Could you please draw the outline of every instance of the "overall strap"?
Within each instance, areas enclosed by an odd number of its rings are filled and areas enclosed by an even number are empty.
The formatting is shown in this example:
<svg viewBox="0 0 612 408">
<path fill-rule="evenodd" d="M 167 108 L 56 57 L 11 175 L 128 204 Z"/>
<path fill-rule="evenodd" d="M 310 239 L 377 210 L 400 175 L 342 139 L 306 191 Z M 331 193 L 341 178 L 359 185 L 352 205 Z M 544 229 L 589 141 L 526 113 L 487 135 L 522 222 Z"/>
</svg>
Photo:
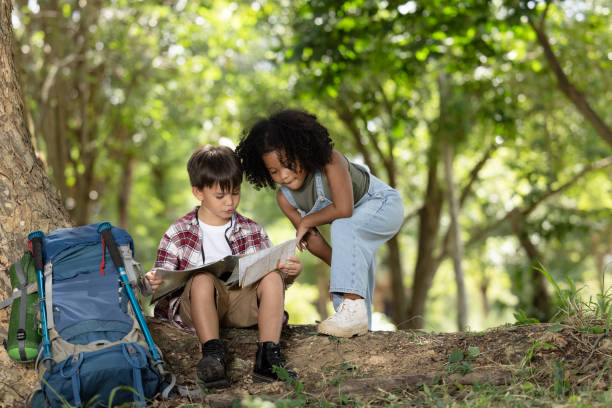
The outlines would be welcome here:
<svg viewBox="0 0 612 408">
<path fill-rule="evenodd" d="M 325 193 L 323 187 L 322 177 L 320 169 L 315 172 L 315 185 L 317 193 L 317 199 L 326 198 Z"/>
<path fill-rule="evenodd" d="M 296 202 L 291 193 L 291 190 L 288 188 L 284 186 L 282 186 L 280 187 L 281 191 L 290 204 L 295 208 L 299 210 L 298 206 Z"/>
</svg>

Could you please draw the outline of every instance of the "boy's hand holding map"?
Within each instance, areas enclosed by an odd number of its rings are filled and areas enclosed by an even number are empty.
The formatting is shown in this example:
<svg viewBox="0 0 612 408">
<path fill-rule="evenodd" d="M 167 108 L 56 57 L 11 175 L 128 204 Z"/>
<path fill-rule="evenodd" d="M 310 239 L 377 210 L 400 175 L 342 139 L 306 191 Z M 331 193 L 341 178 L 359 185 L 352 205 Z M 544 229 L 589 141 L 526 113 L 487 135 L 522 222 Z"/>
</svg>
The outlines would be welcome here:
<svg viewBox="0 0 612 408">
<path fill-rule="evenodd" d="M 151 285 L 154 291 L 151 299 L 152 303 L 184 286 L 191 276 L 200 273 L 209 273 L 224 281 L 228 286 L 237 284 L 244 287 L 256 282 L 272 271 L 278 270 L 280 265 L 293 263 L 288 257 L 295 256 L 296 240 L 292 239 L 276 246 L 245 255 L 230 255 L 218 261 L 195 268 L 183 270 L 170 270 L 157 268 L 147 273 Z M 150 273 L 154 271 L 154 276 Z"/>
</svg>

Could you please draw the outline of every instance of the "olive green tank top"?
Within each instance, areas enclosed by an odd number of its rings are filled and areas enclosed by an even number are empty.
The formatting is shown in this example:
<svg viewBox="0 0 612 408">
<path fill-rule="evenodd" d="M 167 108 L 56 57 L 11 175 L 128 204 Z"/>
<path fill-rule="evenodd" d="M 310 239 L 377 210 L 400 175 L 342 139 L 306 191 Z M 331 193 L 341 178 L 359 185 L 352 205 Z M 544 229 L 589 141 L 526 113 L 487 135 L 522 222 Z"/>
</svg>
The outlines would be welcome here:
<svg viewBox="0 0 612 408">
<path fill-rule="evenodd" d="M 301 188 L 297 190 L 291 190 L 291 194 L 299 208 L 308 213 L 314 206 L 318 198 L 317 195 L 314 172 L 310 172 L 307 176 Z M 352 182 L 353 192 L 353 204 L 357 203 L 365 194 L 368 190 L 370 177 L 366 169 L 351 162 L 347 159 L 349 174 Z M 326 198 L 332 201 L 331 187 L 323 169 L 320 173 L 324 192 Z"/>
</svg>

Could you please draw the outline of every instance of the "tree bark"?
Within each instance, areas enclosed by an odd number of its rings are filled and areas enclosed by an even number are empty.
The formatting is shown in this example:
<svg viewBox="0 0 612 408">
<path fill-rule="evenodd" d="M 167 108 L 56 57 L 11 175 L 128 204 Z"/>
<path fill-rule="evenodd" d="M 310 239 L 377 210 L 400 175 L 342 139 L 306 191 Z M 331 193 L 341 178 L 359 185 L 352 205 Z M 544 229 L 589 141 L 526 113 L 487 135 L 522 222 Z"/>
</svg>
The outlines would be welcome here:
<svg viewBox="0 0 612 408">
<path fill-rule="evenodd" d="M 328 265 L 321 261 L 315 266 L 316 279 L 318 291 L 317 305 L 317 310 L 322 321 L 328 317 L 327 306 L 329 302 L 329 288 L 330 290 L 329 282 Z"/>
<path fill-rule="evenodd" d="M 419 239 L 417 253 L 417 258 L 414 275 L 414 280 L 408 313 L 408 320 L 404 328 L 418 329 L 423 328 L 425 307 L 427 294 L 438 266 L 434 253 L 440 222 L 441 209 L 443 202 L 443 193 L 439 184 L 437 173 L 440 155 L 438 142 L 432 139 L 428 158 L 428 182 L 423 206 L 419 212 Z"/>
<path fill-rule="evenodd" d="M 60 226 L 68 226 L 70 222 L 68 215 L 63 207 L 57 191 L 49 181 L 41 162 L 35 155 L 30 133 L 27 128 L 24 115 L 24 103 L 16 73 L 12 53 L 11 2 L 7 0 L 2 0 L 0 10 L 0 159 L 0 268 L 6 268 L 26 247 L 26 237 L 30 231 L 40 229 L 47 232 Z M 0 274 L 0 280 L 7 282 L 5 274 Z"/>
<path fill-rule="evenodd" d="M 406 316 L 406 296 L 404 287 L 400 253 L 400 244 L 398 235 L 396 235 L 387 242 L 389 261 L 389 268 L 391 277 L 392 295 L 393 301 L 391 307 L 391 317 L 393 322 L 397 325 L 404 321 Z"/>
<path fill-rule="evenodd" d="M 62 205 L 58 192 L 50 182 L 44 170 L 42 163 L 35 155 L 31 137 L 25 122 L 24 103 L 12 55 L 13 37 L 11 22 L 11 0 L 0 0 L 0 271 L 6 270 L 27 248 L 26 240 L 29 232 L 39 229 L 46 233 L 59 227 L 66 227 L 70 225 L 69 217 Z M 6 353 L 0 353 L 0 394 L 7 405 L 15 406 L 17 400 L 25 397 L 19 390 L 30 386 L 35 379 L 34 373 L 25 366 L 17 365 L 9 361 Z M 0 273 L 0 299 L 4 299 L 11 291 L 8 273 Z M 0 327 L 4 328 L 8 327 L 9 308 L 0 311 Z"/>
</svg>

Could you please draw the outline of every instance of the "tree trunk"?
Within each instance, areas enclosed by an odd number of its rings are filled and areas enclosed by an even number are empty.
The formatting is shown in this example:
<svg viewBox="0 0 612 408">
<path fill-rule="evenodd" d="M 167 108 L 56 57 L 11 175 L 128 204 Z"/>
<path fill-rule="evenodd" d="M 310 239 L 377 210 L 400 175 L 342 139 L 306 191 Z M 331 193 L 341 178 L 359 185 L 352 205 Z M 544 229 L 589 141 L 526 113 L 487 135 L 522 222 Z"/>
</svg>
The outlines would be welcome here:
<svg viewBox="0 0 612 408">
<path fill-rule="evenodd" d="M 408 320 L 405 328 L 419 329 L 423 327 L 425 307 L 428 292 L 438 266 L 434 253 L 440 222 L 440 217 L 443 200 L 443 194 L 437 178 L 437 171 L 439 160 L 439 148 L 436 140 L 432 139 L 428 160 L 428 181 L 424 203 L 419 212 L 419 238 L 417 258 L 414 275 L 414 280 L 408 313 Z"/>
<path fill-rule="evenodd" d="M 450 238 L 451 250 L 451 257 L 455 274 L 457 297 L 457 323 L 458 331 L 462 331 L 466 328 L 467 316 L 467 306 L 464 279 L 464 274 L 462 266 L 463 250 L 463 244 L 461 240 L 458 220 L 460 204 L 458 200 L 455 186 L 453 166 L 454 162 L 454 144 L 462 137 L 461 127 L 456 125 L 461 123 L 461 119 L 454 120 L 457 115 L 452 106 L 456 104 L 452 80 L 443 70 L 438 77 L 439 107 L 438 132 L 442 145 L 445 182 L 448 204 L 448 210 L 450 221 L 450 225 L 442 246 L 441 252 L 445 251 L 447 237 Z"/>
<path fill-rule="evenodd" d="M 134 170 L 136 163 L 136 159 L 130 154 L 125 156 L 121 162 L 120 185 L 118 201 L 119 226 L 129 231 L 129 201 L 131 196 L 134 174 Z"/>
<path fill-rule="evenodd" d="M 543 258 L 530 238 L 528 232 L 525 227 L 525 217 L 518 211 L 513 211 L 510 220 L 512 231 L 516 235 L 530 262 L 529 269 L 530 289 L 528 299 L 529 305 L 534 311 L 537 318 L 543 321 L 551 317 L 550 309 L 550 303 L 545 284 L 544 276 L 535 268 L 541 265 Z"/>
<path fill-rule="evenodd" d="M 392 300 L 393 298 L 391 313 L 392 320 L 396 325 L 400 325 L 406 318 L 406 296 L 404 288 L 401 263 L 399 237 L 396 235 L 388 241 L 387 245 L 389 252 L 389 264 L 388 266 L 390 271 L 392 290 Z"/>
<path fill-rule="evenodd" d="M 482 308 L 484 317 L 488 317 L 490 310 L 487 293 L 488 291 L 489 281 L 488 277 L 484 276 L 483 276 L 481 281 L 479 285 L 479 289 L 481 297 Z"/>
<path fill-rule="evenodd" d="M 329 266 L 322 261 L 318 261 L 316 267 L 315 266 L 316 279 L 318 291 L 317 308 L 321 321 L 322 321 L 328 317 L 327 306 L 329 302 L 329 277 L 328 270 Z"/>
<path fill-rule="evenodd" d="M 79 6 L 79 20 L 76 24 L 70 17 L 64 15 L 61 2 L 55 1 L 41 2 L 41 12 L 28 14 L 24 20 L 25 28 L 30 34 L 37 31 L 44 33 L 45 46 L 48 51 L 43 54 L 43 64 L 25 73 L 24 93 L 36 102 L 34 114 L 37 136 L 45 141 L 45 152 L 51 178 L 60 192 L 69 213 L 76 224 L 83 225 L 89 223 L 93 201 L 90 194 L 98 180 L 93 170 L 102 144 L 94 142 L 99 133 L 101 99 L 97 96 L 102 80 L 96 73 L 103 72 L 105 63 L 94 64 L 90 55 L 90 27 L 96 25 L 101 7 L 99 2 L 86 2 Z"/>
<path fill-rule="evenodd" d="M 458 222 L 459 212 L 459 208 L 454 181 L 453 163 L 454 157 L 453 147 L 451 141 L 447 141 L 444 146 L 444 160 L 445 176 L 447 184 L 448 205 L 451 222 L 450 226 L 452 239 L 452 255 L 457 291 L 457 319 L 458 331 L 464 331 L 467 323 L 467 307 L 466 294 L 464 280 L 464 272 L 462 267 L 463 249 L 463 245 L 460 236 L 460 231 Z"/>
<path fill-rule="evenodd" d="M 35 155 L 31 137 L 26 125 L 24 112 L 24 104 L 12 54 L 13 36 L 11 22 L 11 0 L 0 0 L 0 270 L 5 271 L 26 249 L 27 233 L 39 229 L 46 233 L 59 227 L 66 227 L 70 225 L 70 221 L 57 192 L 46 175 L 41 162 Z M 34 373 L 25 366 L 19 366 L 9 361 L 6 353 L 2 352 L 0 356 L 0 394 L 6 406 L 15 406 L 17 402 L 25 397 L 22 390 L 29 389 L 35 379 Z M 0 273 L 0 298 L 4 299 L 11 291 L 10 282 L 6 273 Z M 9 308 L 0 311 L 0 327 L 4 328 L 8 327 Z"/>
</svg>

